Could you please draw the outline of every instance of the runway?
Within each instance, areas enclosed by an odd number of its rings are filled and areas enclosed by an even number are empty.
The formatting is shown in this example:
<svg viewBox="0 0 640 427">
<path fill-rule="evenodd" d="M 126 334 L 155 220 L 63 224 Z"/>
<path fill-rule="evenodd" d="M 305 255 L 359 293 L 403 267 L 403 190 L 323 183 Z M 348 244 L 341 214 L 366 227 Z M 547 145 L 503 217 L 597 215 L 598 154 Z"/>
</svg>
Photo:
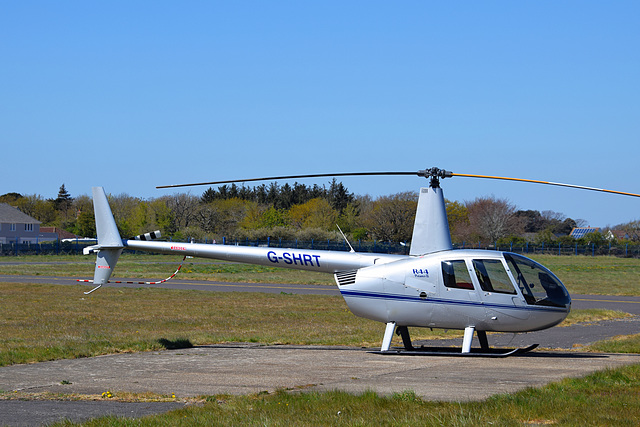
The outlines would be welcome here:
<svg viewBox="0 0 640 427">
<path fill-rule="evenodd" d="M 616 335 L 640 333 L 640 297 L 577 295 L 573 297 L 573 308 L 609 308 L 636 314 L 630 318 L 587 325 L 560 327 L 528 334 L 489 334 L 490 345 L 518 346 L 539 343 L 545 348 L 523 356 L 500 359 L 382 356 L 369 353 L 368 349 L 340 347 L 294 346 L 264 346 L 256 344 L 214 345 L 168 351 L 125 354 L 11 366 L 0 368 L 0 390 L 29 393 L 48 392 L 69 394 L 74 393 L 99 396 L 106 391 L 150 392 L 168 395 L 174 393 L 179 398 L 222 393 L 242 394 L 281 389 L 330 390 L 337 389 L 353 392 L 374 390 L 382 394 L 411 390 L 425 399 L 457 401 L 483 399 L 497 393 L 512 392 L 530 386 L 539 386 L 570 376 L 581 376 L 597 370 L 640 362 L 640 355 L 617 355 L 569 352 L 550 350 L 570 348 Z M 140 416 L 184 406 L 181 402 L 157 403 L 125 403 L 99 399 L 85 402 L 0 400 L 0 425 L 40 425 L 66 418 L 78 421 L 101 415 Z M 160 285 L 167 288 L 218 291 L 289 293 L 340 295 L 336 287 L 309 285 L 227 283 L 177 280 Z M 0 275 L 0 282 L 48 283 L 78 286 L 79 293 L 91 287 L 77 283 L 74 278 Z M 115 286 L 139 287 L 144 285 L 120 284 Z"/>
</svg>

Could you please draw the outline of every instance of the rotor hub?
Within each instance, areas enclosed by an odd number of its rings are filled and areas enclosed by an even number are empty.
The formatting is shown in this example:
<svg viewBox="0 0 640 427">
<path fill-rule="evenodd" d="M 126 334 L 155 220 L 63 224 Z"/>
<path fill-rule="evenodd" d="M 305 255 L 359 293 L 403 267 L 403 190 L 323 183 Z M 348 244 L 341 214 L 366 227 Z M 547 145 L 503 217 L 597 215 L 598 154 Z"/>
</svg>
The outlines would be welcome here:
<svg viewBox="0 0 640 427">
<path fill-rule="evenodd" d="M 451 171 L 447 171 L 436 167 L 434 167 L 427 169 L 418 171 L 416 175 L 431 179 L 429 184 L 431 188 L 439 188 L 439 182 L 440 178 L 447 178 L 453 176 Z"/>
</svg>

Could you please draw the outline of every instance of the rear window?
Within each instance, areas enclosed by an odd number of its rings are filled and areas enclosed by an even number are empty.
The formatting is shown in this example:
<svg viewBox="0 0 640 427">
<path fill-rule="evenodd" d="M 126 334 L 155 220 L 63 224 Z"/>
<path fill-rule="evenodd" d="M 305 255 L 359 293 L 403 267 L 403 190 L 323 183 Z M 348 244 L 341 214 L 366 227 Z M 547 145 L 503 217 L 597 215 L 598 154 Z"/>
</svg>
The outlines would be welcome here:
<svg viewBox="0 0 640 427">
<path fill-rule="evenodd" d="M 443 278 L 445 286 L 449 288 L 453 288 L 473 290 L 472 280 L 464 260 L 452 260 L 448 261 L 443 261 L 442 266 Z"/>
</svg>

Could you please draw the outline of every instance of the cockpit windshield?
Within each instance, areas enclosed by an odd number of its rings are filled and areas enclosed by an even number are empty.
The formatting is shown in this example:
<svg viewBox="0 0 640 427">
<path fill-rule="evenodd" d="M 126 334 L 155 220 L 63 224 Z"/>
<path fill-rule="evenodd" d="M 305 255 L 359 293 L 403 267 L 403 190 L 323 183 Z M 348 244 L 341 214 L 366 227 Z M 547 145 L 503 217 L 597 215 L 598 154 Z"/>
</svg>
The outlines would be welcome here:
<svg viewBox="0 0 640 427">
<path fill-rule="evenodd" d="M 510 253 L 504 253 L 505 259 L 527 303 L 533 305 L 539 305 L 563 307 L 570 303 L 570 297 L 565 287 L 555 275 L 548 269 L 532 260 L 522 256 Z"/>
</svg>

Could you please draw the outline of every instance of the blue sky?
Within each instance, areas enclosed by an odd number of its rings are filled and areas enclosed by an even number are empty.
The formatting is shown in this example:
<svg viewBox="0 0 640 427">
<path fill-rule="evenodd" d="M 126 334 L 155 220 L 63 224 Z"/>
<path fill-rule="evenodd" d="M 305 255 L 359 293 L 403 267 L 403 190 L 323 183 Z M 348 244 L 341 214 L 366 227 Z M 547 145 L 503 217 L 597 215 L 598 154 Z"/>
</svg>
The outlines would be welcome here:
<svg viewBox="0 0 640 427">
<path fill-rule="evenodd" d="M 0 194 L 11 192 L 55 197 L 62 182 L 73 196 L 91 193 L 91 186 L 102 185 L 112 194 L 126 193 L 148 199 L 177 191 L 154 189 L 158 185 L 291 174 L 398 170 L 411 171 L 437 166 L 454 172 L 505 176 L 561 182 L 639 193 L 640 123 L 640 3 L 636 1 L 563 1 L 403 2 L 227 2 L 205 1 L 169 2 L 5 1 L 0 1 L 0 109 L 1 167 Z M 640 219 L 640 199 L 529 184 L 455 177 L 442 183 L 447 199 L 462 201 L 490 195 L 507 199 L 521 209 L 552 210 L 599 227 Z M 376 196 L 416 190 L 428 183 L 419 177 L 341 178 L 351 192 Z M 328 183 L 328 179 L 301 181 L 307 184 Z M 188 191 L 200 195 L 207 187 L 195 187 Z"/>
</svg>

